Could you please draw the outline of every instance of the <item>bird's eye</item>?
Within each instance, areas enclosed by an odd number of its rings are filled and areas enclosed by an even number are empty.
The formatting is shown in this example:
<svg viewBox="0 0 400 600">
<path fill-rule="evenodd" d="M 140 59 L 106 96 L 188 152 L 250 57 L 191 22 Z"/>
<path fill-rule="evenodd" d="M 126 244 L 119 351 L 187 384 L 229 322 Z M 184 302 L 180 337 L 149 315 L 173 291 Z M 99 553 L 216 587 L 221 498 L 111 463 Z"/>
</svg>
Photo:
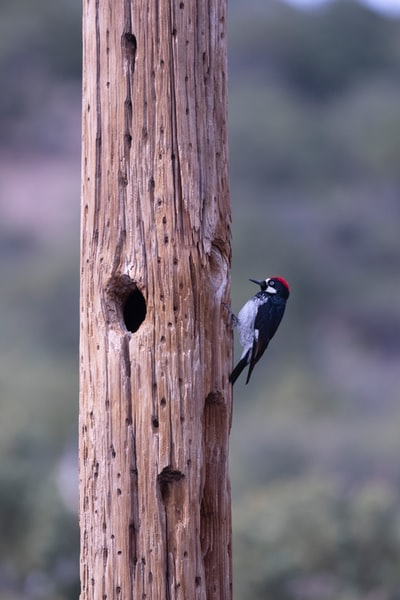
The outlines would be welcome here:
<svg viewBox="0 0 400 600">
<path fill-rule="evenodd" d="M 268 283 L 269 286 L 275 287 L 276 284 L 274 280 L 269 280 Z"/>
</svg>

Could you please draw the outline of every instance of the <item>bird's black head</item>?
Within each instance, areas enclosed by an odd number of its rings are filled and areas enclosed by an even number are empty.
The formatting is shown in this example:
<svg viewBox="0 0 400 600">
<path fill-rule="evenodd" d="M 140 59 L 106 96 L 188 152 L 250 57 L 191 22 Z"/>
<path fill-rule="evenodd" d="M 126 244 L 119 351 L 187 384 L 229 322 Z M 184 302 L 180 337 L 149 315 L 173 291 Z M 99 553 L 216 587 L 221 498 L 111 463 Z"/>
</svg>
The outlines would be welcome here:
<svg viewBox="0 0 400 600">
<path fill-rule="evenodd" d="M 284 278 L 277 276 L 272 277 L 264 280 L 259 280 L 251 279 L 249 280 L 257 284 L 261 287 L 261 291 L 266 292 L 269 294 L 274 295 L 283 299 L 283 300 L 287 300 L 289 296 L 290 292 L 289 286 L 287 282 Z"/>
</svg>

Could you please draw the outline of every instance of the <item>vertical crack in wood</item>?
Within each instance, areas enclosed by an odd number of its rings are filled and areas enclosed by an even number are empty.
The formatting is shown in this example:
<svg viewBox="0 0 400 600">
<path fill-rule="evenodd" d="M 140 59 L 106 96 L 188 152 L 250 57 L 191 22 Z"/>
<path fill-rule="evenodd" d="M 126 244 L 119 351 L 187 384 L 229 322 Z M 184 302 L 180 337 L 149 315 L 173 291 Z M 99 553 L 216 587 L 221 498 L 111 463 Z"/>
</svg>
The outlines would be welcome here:
<svg viewBox="0 0 400 600">
<path fill-rule="evenodd" d="M 132 404 L 131 400 L 132 396 L 131 383 L 131 366 L 129 348 L 129 339 L 128 335 L 125 335 L 122 340 L 121 354 L 122 356 L 122 365 L 121 365 L 123 372 L 123 384 L 125 403 L 125 423 L 127 427 L 132 426 Z"/>
<path fill-rule="evenodd" d="M 132 89 L 134 76 L 137 45 L 136 37 L 131 30 L 131 11 L 130 2 L 125 2 L 124 9 L 125 27 L 130 28 L 125 30 L 121 37 L 122 62 L 124 69 L 126 84 L 126 90 L 123 109 L 124 120 L 123 143 L 123 156 L 120 158 L 118 168 L 118 182 L 119 222 L 118 235 L 112 271 L 114 273 L 120 268 L 123 255 L 125 254 L 127 231 L 126 213 L 127 207 L 127 190 L 129 179 L 130 154 L 132 142 Z"/>
<path fill-rule="evenodd" d="M 174 186 L 174 201 L 176 208 L 175 213 L 179 220 L 178 232 L 182 240 L 184 234 L 183 215 L 183 201 L 180 158 L 179 147 L 179 139 L 177 119 L 179 118 L 177 111 L 177 102 L 176 75 L 175 70 L 178 64 L 178 60 L 175 49 L 177 42 L 176 38 L 177 34 L 174 11 L 174 2 L 169 2 L 169 24 L 170 28 L 169 45 L 170 92 L 171 141 L 171 157 Z"/>
<path fill-rule="evenodd" d="M 170 600 L 173 586 L 177 584 L 175 577 L 174 561 L 176 560 L 176 548 L 170 546 L 170 537 L 176 533 L 176 517 L 174 513 L 176 509 L 176 499 L 179 493 L 174 487 L 177 483 L 185 479 L 184 473 L 168 465 L 157 475 L 157 482 L 164 513 L 165 543 L 165 566 L 166 570 L 165 574 L 166 580 L 166 600 Z M 170 497 L 173 496 L 174 500 L 172 502 Z"/>
<path fill-rule="evenodd" d="M 129 464 L 130 490 L 130 504 L 131 510 L 129 518 L 129 533 L 128 548 L 129 554 L 130 576 L 132 583 L 129 590 L 129 597 L 133 600 L 134 596 L 134 588 L 133 581 L 137 563 L 138 562 L 137 549 L 137 533 L 139 526 L 139 510 L 138 487 L 137 467 L 136 446 L 136 442 L 134 432 L 134 425 L 130 424 L 127 429 L 128 449 L 130 459 Z"/>
<path fill-rule="evenodd" d="M 230 509 L 226 502 L 226 495 L 229 494 L 229 483 L 227 467 L 228 442 L 224 434 L 228 429 L 229 413 L 224 396 L 220 391 L 216 390 L 209 393 L 205 399 L 203 419 L 203 447 L 205 467 L 205 478 L 201 503 L 201 510 L 200 533 L 204 564 L 206 575 L 212 573 L 215 564 L 229 564 L 231 559 L 230 552 L 229 535 L 224 539 L 217 540 L 214 535 L 218 531 L 226 531 L 225 527 L 221 528 L 221 522 L 230 524 Z M 212 599 L 228 597 L 230 591 L 224 587 L 228 584 L 231 585 L 231 581 L 220 579 L 217 583 L 218 588 L 212 588 L 212 581 L 207 582 L 207 592 Z M 225 489 L 224 484 L 228 485 Z"/>
<path fill-rule="evenodd" d="M 101 62 L 101 44 L 100 35 L 99 12 L 99 0 L 96 0 L 95 8 L 96 38 L 96 131 L 95 135 L 96 145 L 95 168 L 94 215 L 94 227 L 93 231 L 98 237 L 101 200 L 101 196 L 102 160 L 102 117 L 101 94 L 101 84 L 100 86 L 101 72 L 100 68 Z M 97 244 L 93 244 L 95 248 Z"/>
</svg>

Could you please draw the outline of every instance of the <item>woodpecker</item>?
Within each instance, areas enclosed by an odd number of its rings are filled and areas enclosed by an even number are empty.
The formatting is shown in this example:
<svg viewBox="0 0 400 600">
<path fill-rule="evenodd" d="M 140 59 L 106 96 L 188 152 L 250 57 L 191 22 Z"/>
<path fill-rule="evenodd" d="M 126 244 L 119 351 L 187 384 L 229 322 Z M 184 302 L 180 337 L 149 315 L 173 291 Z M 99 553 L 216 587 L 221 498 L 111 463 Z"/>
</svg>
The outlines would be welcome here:
<svg viewBox="0 0 400 600">
<path fill-rule="evenodd" d="M 249 364 L 249 368 L 246 381 L 248 383 L 255 365 L 264 353 L 276 331 L 282 319 L 290 292 L 288 283 L 281 277 L 276 276 L 263 280 L 250 279 L 250 281 L 260 286 L 261 290 L 244 304 L 237 316 L 232 313 L 233 323 L 238 329 L 243 350 L 240 360 L 231 373 L 229 380 L 233 385 L 245 367 Z"/>
</svg>

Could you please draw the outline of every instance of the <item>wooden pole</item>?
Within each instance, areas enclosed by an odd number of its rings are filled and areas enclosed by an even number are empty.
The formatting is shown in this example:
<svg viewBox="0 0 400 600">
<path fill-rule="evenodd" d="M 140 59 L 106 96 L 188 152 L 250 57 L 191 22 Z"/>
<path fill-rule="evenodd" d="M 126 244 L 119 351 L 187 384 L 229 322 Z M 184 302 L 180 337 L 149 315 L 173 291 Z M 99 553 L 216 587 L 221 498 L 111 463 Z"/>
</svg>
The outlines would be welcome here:
<svg viewBox="0 0 400 600">
<path fill-rule="evenodd" d="M 224 302 L 229 303 L 230 219 L 227 158 L 226 45 L 226 0 L 83 0 L 83 119 L 81 261 L 80 446 L 81 600 L 141 599 L 231 599 L 231 522 L 228 468 L 228 438 L 231 421 L 231 389 L 227 379 L 231 365 L 232 337 Z"/>
</svg>

